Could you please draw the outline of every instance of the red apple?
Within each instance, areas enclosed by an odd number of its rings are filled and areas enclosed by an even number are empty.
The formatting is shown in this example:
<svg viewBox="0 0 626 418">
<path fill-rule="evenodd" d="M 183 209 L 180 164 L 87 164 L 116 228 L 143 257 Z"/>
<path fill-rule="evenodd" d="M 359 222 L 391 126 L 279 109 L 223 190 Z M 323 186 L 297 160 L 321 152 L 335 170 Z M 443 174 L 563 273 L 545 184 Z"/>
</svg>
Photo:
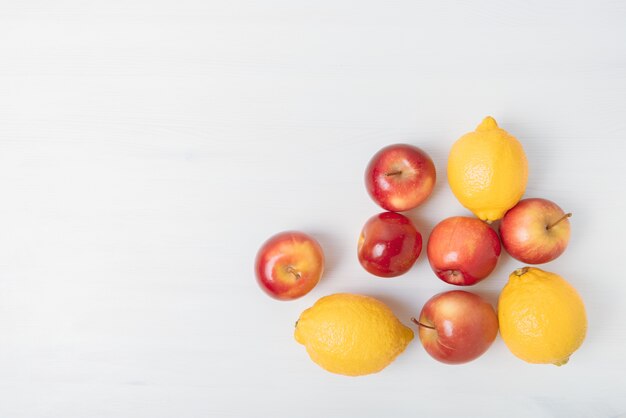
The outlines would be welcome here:
<svg viewBox="0 0 626 418">
<path fill-rule="evenodd" d="M 382 277 L 394 277 L 405 273 L 411 268 L 417 259 L 422 249 L 422 237 L 408 218 L 403 215 L 392 212 L 384 212 L 370 218 L 363 227 L 358 243 L 358 258 L 362 266 L 370 273 Z"/>
<path fill-rule="evenodd" d="M 419 327 L 419 338 L 426 351 L 436 360 L 449 364 L 458 364 L 468 362 L 479 357 L 490 347 L 498 332 L 498 320 L 494 309 L 491 304 L 476 294 L 459 290 L 439 293 L 426 302 L 420 314 L 419 321 L 412 319 Z"/>
<path fill-rule="evenodd" d="M 427 246 L 427 255 L 432 269 L 440 279 L 450 284 L 463 286 L 472 285 L 484 279 L 494 270 L 501 252 L 501 246 L 497 233 L 484 222 L 476 218 L 458 216 L 445 219 L 435 226 L 429 238 Z"/>
<path fill-rule="evenodd" d="M 548 262 L 555 259 L 565 251 L 570 238 L 570 224 L 568 218 L 572 213 L 565 213 L 558 205 L 551 201 L 539 198 L 531 198 L 522 200 L 507 212 L 501 221 L 499 230 L 502 243 L 509 254 L 516 259 L 528 264 L 539 264 Z"/>
<path fill-rule="evenodd" d="M 370 161 L 365 172 L 365 179 L 367 191 L 373 200 L 384 209 L 397 212 L 413 209 L 425 201 L 430 195 L 434 187 L 436 179 L 435 167 L 430 157 L 418 147 L 405 144 L 394 144 L 386 147 L 377 152 Z"/>
<path fill-rule="evenodd" d="M 273 236 L 262 245 L 257 254 L 255 265 L 255 271 L 258 283 L 271 296 L 280 300 L 290 300 L 303 296 L 315 287 L 322 275 L 324 267 L 324 255 L 321 247 L 315 239 L 301 232 L 293 231 L 286 231 Z"/>
</svg>

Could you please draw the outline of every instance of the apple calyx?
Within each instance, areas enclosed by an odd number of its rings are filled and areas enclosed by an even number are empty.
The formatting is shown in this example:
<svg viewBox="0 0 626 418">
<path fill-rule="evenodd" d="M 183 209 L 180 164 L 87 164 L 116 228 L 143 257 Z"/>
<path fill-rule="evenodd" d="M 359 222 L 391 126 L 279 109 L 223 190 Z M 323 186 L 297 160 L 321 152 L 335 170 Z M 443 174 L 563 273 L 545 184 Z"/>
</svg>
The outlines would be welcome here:
<svg viewBox="0 0 626 418">
<path fill-rule="evenodd" d="M 546 230 L 549 230 L 558 224 L 565 219 L 566 219 L 572 216 L 572 213 L 567 213 L 564 215 L 556 221 L 546 226 Z"/>
<path fill-rule="evenodd" d="M 517 269 L 512 273 L 519 277 L 520 276 L 524 275 L 530 268 L 531 267 L 525 267 Z"/>
<path fill-rule="evenodd" d="M 434 330 L 437 329 L 433 326 L 427 325 L 423 323 L 422 323 L 415 318 L 413 316 L 411 319 L 412 322 L 421 327 L 422 327 Z"/>
<path fill-rule="evenodd" d="M 459 270 L 454 269 L 452 270 L 446 270 L 441 272 L 441 275 L 446 278 L 448 283 L 455 284 L 459 284 L 463 282 L 464 277 L 463 273 Z"/>
<path fill-rule="evenodd" d="M 293 266 L 289 265 L 285 268 L 286 271 L 294 276 L 296 280 L 299 280 L 301 277 L 301 273 L 296 270 Z"/>
</svg>

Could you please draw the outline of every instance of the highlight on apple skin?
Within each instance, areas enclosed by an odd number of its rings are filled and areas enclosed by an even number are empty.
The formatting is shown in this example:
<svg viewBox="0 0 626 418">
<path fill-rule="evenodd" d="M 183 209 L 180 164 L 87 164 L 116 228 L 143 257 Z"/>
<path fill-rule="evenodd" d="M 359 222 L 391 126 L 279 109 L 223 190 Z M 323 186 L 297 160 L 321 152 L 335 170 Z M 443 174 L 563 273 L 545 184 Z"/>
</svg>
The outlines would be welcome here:
<svg viewBox="0 0 626 418">
<path fill-rule="evenodd" d="M 310 292 L 318 283 L 323 273 L 324 267 L 324 256 L 322 248 L 314 238 L 304 233 L 297 231 L 285 231 L 270 237 L 258 250 L 255 262 L 255 272 L 257 281 L 262 289 L 273 298 L 281 300 L 290 300 L 298 298 Z"/>
<path fill-rule="evenodd" d="M 494 269 L 498 261 L 501 251 L 500 241 L 496 232 L 484 222 L 476 218 L 456 216 L 445 219 L 435 226 L 430 235 L 427 245 L 427 251 L 428 259 L 432 269 L 441 280 L 450 284 L 462 286 L 474 285 L 487 277 Z"/>
<path fill-rule="evenodd" d="M 555 203 L 549 200 L 540 198 L 529 198 L 522 200 L 507 212 L 501 221 L 499 231 L 503 246 L 512 257 L 527 264 L 541 264 L 554 260 L 564 252 L 568 245 L 570 238 L 570 225 L 569 218 L 572 214 L 566 213 Z"/>
<path fill-rule="evenodd" d="M 479 357 L 486 352 L 496 338 L 498 331 L 498 319 L 494 308 L 489 302 L 476 294 L 460 290 L 455 290 L 438 294 L 429 299 L 423 307 L 418 320 L 414 318 L 410 319 L 419 327 L 419 337 L 423 346 L 430 356 L 439 361 L 448 364 L 459 364 L 471 361 Z"/>
<path fill-rule="evenodd" d="M 376 153 L 369 162 L 365 174 L 365 182 L 367 191 L 372 199 L 385 210 L 397 212 L 410 210 L 422 204 L 432 193 L 436 180 L 436 170 L 433 162 L 429 155 L 418 147 L 406 144 L 395 144 L 383 148 Z"/>
<path fill-rule="evenodd" d="M 370 273 L 380 277 L 394 277 L 404 274 L 412 267 L 419 256 L 422 248 L 422 236 L 416 229 L 411 220 L 403 215 L 393 212 L 384 212 L 370 218 L 365 224 L 359 237 L 357 253 L 359 261 L 364 268 Z"/>
</svg>

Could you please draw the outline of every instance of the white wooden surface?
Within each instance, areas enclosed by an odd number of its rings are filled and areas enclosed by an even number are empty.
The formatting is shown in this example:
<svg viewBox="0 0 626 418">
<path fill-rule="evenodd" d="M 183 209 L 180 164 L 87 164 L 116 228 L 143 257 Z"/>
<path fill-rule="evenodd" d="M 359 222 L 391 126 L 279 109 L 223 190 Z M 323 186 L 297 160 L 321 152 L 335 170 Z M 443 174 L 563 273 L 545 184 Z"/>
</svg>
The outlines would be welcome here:
<svg viewBox="0 0 626 418">
<path fill-rule="evenodd" d="M 352 416 L 625 417 L 624 376 L 626 369 L 626 278 L 624 274 L 626 115 L 626 7 L 622 1 L 315 1 L 0 1 L 0 416 L 9 418 L 186 417 L 325 417 Z M 408 275 L 385 281 L 365 274 L 355 257 L 356 238 L 363 222 L 378 211 L 365 192 L 361 175 L 370 156 L 383 145 L 404 141 L 425 148 L 435 160 L 440 179 L 430 201 L 410 214 L 426 238 L 437 220 L 466 212 L 451 195 L 445 176 L 446 155 L 454 139 L 472 129 L 489 113 L 524 143 L 531 164 L 527 196 L 547 197 L 573 213 L 573 239 L 565 255 L 544 267 L 569 279 L 585 298 L 590 323 L 587 341 L 566 367 L 527 365 L 511 355 L 499 338 L 482 359 L 455 368 L 432 361 L 416 339 L 399 359 L 380 374 L 354 379 L 329 374 L 315 366 L 291 335 L 298 314 L 321 296 L 339 291 L 360 292 L 386 300 L 406 324 L 432 294 L 451 288 L 434 277 L 423 254 Z M 258 289 L 251 270 L 255 252 L 265 237 L 284 229 L 299 229 L 316 235 L 328 254 L 327 274 L 310 295 L 287 304 L 271 300 Z M 504 254 L 494 275 L 473 289 L 495 301 L 508 276 L 519 264 Z"/>
</svg>

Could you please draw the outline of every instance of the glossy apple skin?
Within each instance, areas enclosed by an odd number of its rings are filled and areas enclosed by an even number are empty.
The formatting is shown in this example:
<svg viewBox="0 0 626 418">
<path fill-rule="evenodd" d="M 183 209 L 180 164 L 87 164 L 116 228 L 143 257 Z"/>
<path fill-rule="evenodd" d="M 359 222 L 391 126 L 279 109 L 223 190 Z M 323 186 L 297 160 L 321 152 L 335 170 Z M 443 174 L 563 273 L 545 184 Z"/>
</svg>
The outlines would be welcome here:
<svg viewBox="0 0 626 418">
<path fill-rule="evenodd" d="M 549 229 L 548 227 L 563 217 L 566 213 L 555 203 L 546 199 L 536 198 L 523 199 L 507 212 L 501 221 L 499 229 L 501 239 L 506 251 L 514 258 L 527 264 L 539 264 L 551 261 L 560 256 L 566 249 L 570 239 L 570 223 L 567 217 Z"/>
<path fill-rule="evenodd" d="M 384 212 L 370 218 L 363 227 L 358 243 L 358 258 L 362 266 L 370 273 L 380 277 L 394 277 L 403 274 L 409 270 L 418 258 L 422 248 L 422 237 L 408 218 L 403 215 L 392 212 Z"/>
<path fill-rule="evenodd" d="M 397 212 L 410 210 L 422 204 L 431 194 L 436 181 L 436 171 L 432 159 L 420 148 L 406 144 L 394 144 L 380 150 L 373 156 L 368 165 L 365 174 L 366 189 L 373 200 L 385 210 Z"/>
<path fill-rule="evenodd" d="M 435 226 L 429 238 L 427 245 L 427 253 L 429 262 L 436 275 L 442 280 L 450 284 L 462 286 L 473 285 L 484 279 L 494 270 L 501 252 L 501 245 L 497 233 L 484 222 L 476 218 L 458 216 L 445 219 Z"/>
<path fill-rule="evenodd" d="M 255 263 L 255 271 L 257 280 L 261 288 L 269 295 L 280 300 L 291 300 L 305 295 L 315 287 L 323 274 L 324 266 L 324 257 L 322 249 L 318 242 L 309 235 L 296 231 L 285 231 L 270 237 L 258 250 Z"/>
<path fill-rule="evenodd" d="M 456 290 L 438 294 L 427 301 L 420 314 L 419 322 L 435 329 L 419 326 L 419 337 L 422 344 L 431 357 L 441 362 L 449 364 L 459 364 L 471 361 L 481 356 L 491 345 L 497 336 L 498 328 L 498 321 L 496 313 L 492 305 L 476 294 L 460 290 Z"/>
</svg>

